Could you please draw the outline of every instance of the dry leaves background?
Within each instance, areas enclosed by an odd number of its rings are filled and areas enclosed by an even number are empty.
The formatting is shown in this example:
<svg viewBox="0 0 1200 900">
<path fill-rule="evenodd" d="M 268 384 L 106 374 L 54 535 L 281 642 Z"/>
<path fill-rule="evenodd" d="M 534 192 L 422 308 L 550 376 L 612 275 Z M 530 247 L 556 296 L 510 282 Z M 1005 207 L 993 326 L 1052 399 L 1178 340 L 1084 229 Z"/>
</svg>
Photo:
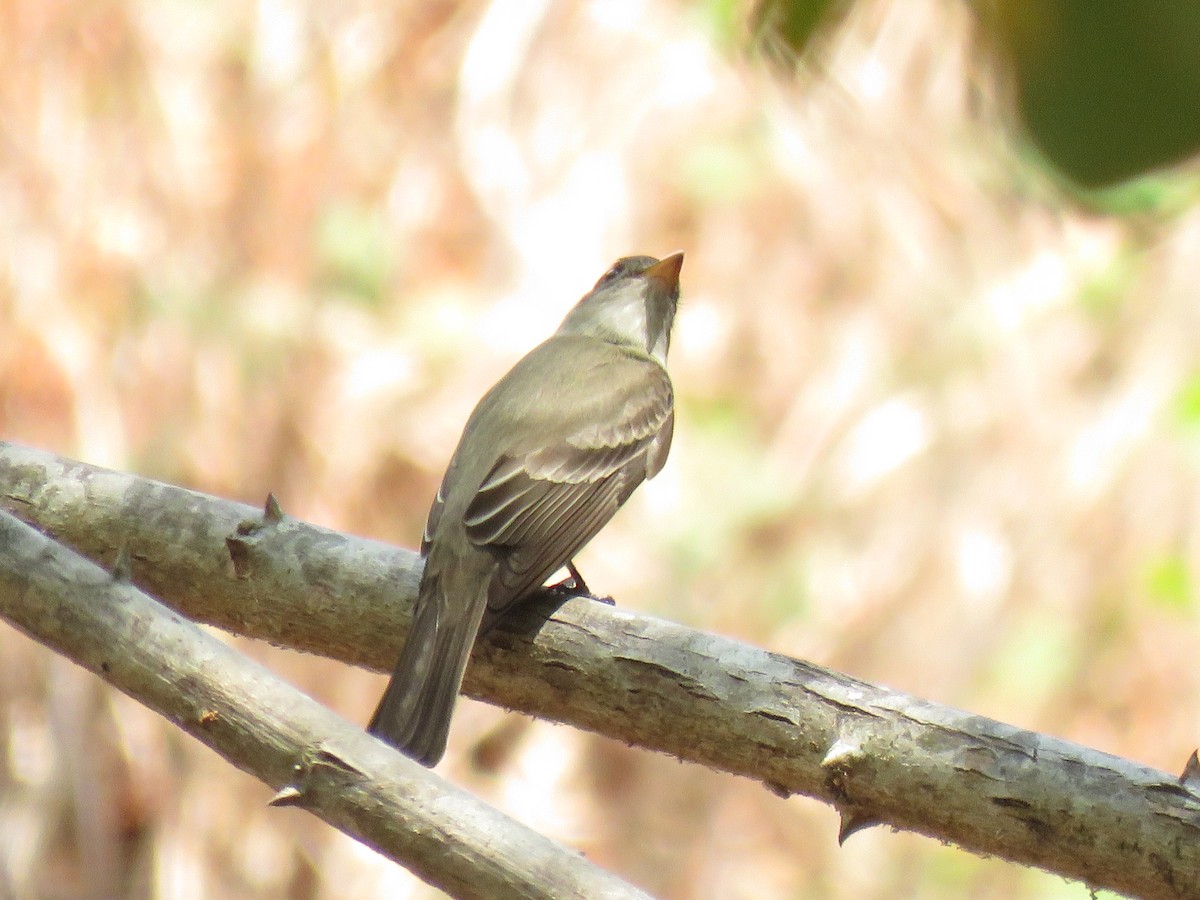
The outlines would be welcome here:
<svg viewBox="0 0 1200 900">
<path fill-rule="evenodd" d="M 1150 181 L 1125 214 L 1081 212 L 1010 139 L 965 7 L 926 0 L 861 0 L 827 49 L 823 65 L 784 82 L 738 51 L 747 11 L 725 2 L 495 0 L 486 2 L 11 2 L 0 5 L 0 437 L 254 503 L 273 489 L 289 512 L 321 524 L 413 546 L 443 464 L 474 401 L 620 254 L 686 251 L 684 307 L 673 348 L 681 420 L 671 462 L 580 560 L 591 581 L 623 604 L 740 638 L 941 701 L 1177 771 L 1200 738 L 1197 469 L 1200 458 L 1200 304 L 1195 303 L 1200 217 L 1194 176 Z M 8 629 L 0 629 L 0 897 L 386 897 L 429 894 L 400 870 L 300 812 L 264 808 L 269 792 L 141 708 Z M 906 835 L 864 832 L 838 849 L 832 810 L 593 737 L 465 702 L 443 773 L 655 894 L 675 898 L 1087 897 L 1083 887 Z M 242 647 L 350 718 L 367 718 L 383 678 L 242 641 Z"/>
</svg>

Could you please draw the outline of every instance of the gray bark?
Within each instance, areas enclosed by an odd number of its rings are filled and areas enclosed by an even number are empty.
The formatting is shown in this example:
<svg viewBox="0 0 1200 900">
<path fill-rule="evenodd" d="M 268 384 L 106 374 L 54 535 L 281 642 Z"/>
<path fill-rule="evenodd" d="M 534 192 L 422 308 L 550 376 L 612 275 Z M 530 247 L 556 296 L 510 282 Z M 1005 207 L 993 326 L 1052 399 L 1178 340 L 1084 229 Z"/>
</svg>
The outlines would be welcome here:
<svg viewBox="0 0 1200 900">
<path fill-rule="evenodd" d="M 886 689 L 738 642 L 580 598 L 557 605 L 548 596 L 512 616 L 476 651 L 463 688 L 472 696 L 762 782 L 780 796 L 801 793 L 833 804 L 842 815 L 842 836 L 869 825 L 886 824 L 1139 897 L 1200 897 L 1200 798 L 1194 783 L 1111 755 Z M 419 558 L 411 552 L 339 534 L 230 502 L 11 445 L 0 445 L 0 505 L 89 557 L 110 564 L 122 543 L 133 550 L 133 581 L 189 616 L 236 632 L 384 671 L 390 670 L 404 635 L 419 576 Z"/>
<path fill-rule="evenodd" d="M 642 893 L 586 861 L 583 857 L 530 830 L 397 753 L 131 585 L 129 556 L 124 553 L 110 573 L 0 510 L 0 615 L 35 639 L 79 663 L 201 740 L 235 765 L 280 790 L 273 803 L 303 807 L 457 897 L 483 898 L 644 897 Z"/>
</svg>

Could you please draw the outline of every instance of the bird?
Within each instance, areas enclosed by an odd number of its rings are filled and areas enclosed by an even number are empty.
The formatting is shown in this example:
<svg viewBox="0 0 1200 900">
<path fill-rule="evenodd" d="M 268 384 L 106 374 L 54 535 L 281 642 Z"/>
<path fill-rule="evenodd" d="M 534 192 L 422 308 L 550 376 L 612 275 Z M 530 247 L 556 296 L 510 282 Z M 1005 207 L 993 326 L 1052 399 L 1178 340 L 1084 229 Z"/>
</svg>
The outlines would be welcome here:
<svg viewBox="0 0 1200 900">
<path fill-rule="evenodd" d="M 424 565 L 410 629 L 388 684 L 366 730 L 428 768 L 436 765 L 444 754 L 454 707 L 472 648 L 503 616 L 565 566 L 583 589 L 572 559 L 606 524 L 642 482 L 657 475 L 667 459 L 674 428 L 674 391 L 665 365 L 679 298 L 682 251 L 663 258 L 634 256 L 618 259 L 568 313 L 554 334 L 527 354 L 482 397 L 467 421 L 428 514 L 420 547 Z"/>
</svg>

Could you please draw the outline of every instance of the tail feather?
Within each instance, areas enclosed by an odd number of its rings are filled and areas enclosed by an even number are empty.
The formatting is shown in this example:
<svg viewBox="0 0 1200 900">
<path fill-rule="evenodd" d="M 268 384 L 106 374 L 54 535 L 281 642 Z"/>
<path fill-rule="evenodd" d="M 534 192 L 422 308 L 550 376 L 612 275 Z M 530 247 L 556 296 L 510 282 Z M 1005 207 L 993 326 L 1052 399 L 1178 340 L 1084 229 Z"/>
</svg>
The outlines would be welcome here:
<svg viewBox="0 0 1200 900">
<path fill-rule="evenodd" d="M 486 584 L 477 597 L 447 596 L 439 579 L 431 579 L 431 583 L 422 585 L 409 634 L 386 690 L 368 726 L 367 730 L 425 766 L 435 766 L 444 753 L 457 696 L 485 606 Z"/>
</svg>

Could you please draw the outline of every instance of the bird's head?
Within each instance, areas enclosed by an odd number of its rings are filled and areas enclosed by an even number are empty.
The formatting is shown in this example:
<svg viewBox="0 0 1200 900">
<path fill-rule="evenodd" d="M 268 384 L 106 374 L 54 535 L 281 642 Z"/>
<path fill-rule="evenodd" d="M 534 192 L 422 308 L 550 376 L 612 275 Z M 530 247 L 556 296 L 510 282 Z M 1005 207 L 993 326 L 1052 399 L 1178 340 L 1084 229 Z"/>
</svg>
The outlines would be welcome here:
<svg viewBox="0 0 1200 900">
<path fill-rule="evenodd" d="M 643 350 L 665 367 L 671 331 L 680 294 L 679 277 L 684 253 L 678 252 L 660 260 L 646 255 L 620 258 L 598 281 L 592 290 L 581 299 L 565 318 L 557 333 L 584 335 Z"/>
</svg>

